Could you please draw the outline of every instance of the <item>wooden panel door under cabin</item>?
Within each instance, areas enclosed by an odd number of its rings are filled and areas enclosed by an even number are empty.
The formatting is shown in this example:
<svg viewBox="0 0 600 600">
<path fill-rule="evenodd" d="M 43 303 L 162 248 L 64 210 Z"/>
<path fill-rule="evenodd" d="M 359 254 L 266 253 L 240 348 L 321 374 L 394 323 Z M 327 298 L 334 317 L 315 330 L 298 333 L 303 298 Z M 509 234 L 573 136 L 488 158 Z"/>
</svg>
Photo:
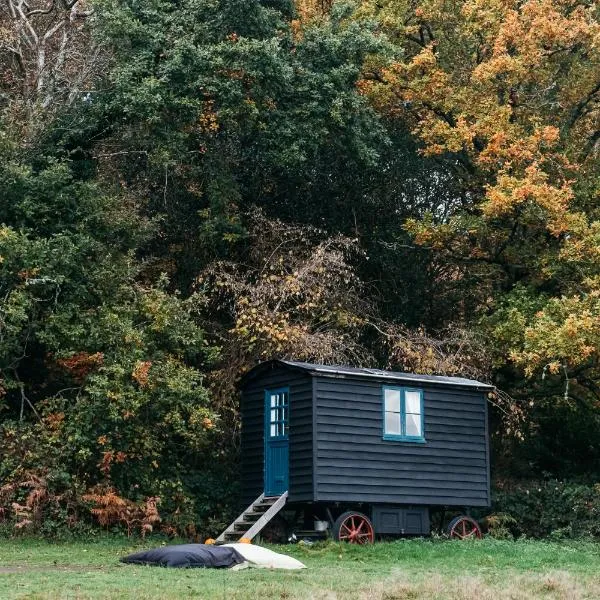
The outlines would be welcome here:
<svg viewBox="0 0 600 600">
<path fill-rule="evenodd" d="M 289 483 L 289 390 L 285 388 L 273 390 L 265 390 L 265 496 L 278 496 L 288 491 Z"/>
</svg>

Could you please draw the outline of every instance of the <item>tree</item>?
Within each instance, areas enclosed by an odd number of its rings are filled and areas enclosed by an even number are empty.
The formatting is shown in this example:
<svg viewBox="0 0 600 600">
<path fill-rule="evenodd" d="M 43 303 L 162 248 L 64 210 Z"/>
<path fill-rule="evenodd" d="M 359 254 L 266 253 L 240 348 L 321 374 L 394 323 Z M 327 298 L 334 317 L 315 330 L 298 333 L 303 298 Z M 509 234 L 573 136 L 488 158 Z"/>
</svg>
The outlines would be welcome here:
<svg viewBox="0 0 600 600">
<path fill-rule="evenodd" d="M 94 183 L 76 181 L 66 163 L 38 157 L 36 170 L 20 158 L 17 144 L 4 146 L 0 170 L 0 276 L 0 409 L 4 415 L 0 430 L 2 491 L 0 501 L 7 515 L 33 480 L 43 493 L 46 522 L 75 523 L 81 504 L 80 494 L 98 483 L 112 484 L 119 493 L 134 500 L 161 494 L 167 523 L 173 523 L 175 514 L 185 524 L 195 522 L 195 503 L 189 487 L 204 467 L 200 451 L 208 446 L 218 423 L 202 381 L 202 371 L 215 355 L 197 322 L 193 304 L 165 291 L 166 281 L 143 285 L 138 279 L 140 268 L 133 253 L 151 229 L 122 198 L 111 196 Z"/>
<path fill-rule="evenodd" d="M 598 399 L 598 348 L 595 331 L 598 320 L 598 221 L 597 198 L 600 80 L 598 5 L 576 1 L 531 0 L 527 2 L 441 2 L 433 0 L 417 4 L 394 0 L 387 2 L 361 2 L 361 14 L 377 19 L 388 36 L 402 49 L 405 57 L 390 64 L 375 57 L 366 67 L 361 89 L 379 111 L 408 125 L 421 144 L 421 152 L 448 166 L 465 191 L 449 214 L 431 210 L 424 220 L 408 220 L 406 228 L 420 245 L 454 270 L 453 277 L 466 283 L 465 322 L 473 321 L 472 308 L 495 356 L 497 382 L 517 395 L 539 424 L 539 414 L 532 409 L 540 401 L 551 414 L 557 395 L 567 403 L 595 403 Z"/>
<path fill-rule="evenodd" d="M 93 14 L 90 3 L 85 0 L 35 0 L 29 3 L 22 0 L 7 0 L 0 8 L 0 67 L 3 71 L 0 101 L 22 124 L 27 126 L 28 137 L 34 135 L 43 121 L 60 110 L 64 105 L 83 100 L 91 91 L 90 87 L 96 73 L 101 67 L 105 59 L 101 46 L 92 39 L 88 23 Z"/>
</svg>

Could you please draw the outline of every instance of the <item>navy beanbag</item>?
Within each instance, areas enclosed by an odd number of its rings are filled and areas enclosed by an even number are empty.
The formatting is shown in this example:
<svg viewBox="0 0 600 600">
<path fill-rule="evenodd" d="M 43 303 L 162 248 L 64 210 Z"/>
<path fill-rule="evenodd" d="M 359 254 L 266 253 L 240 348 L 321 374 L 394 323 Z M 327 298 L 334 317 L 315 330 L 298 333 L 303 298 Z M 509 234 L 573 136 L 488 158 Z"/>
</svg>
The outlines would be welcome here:
<svg viewBox="0 0 600 600">
<path fill-rule="evenodd" d="M 167 546 L 139 552 L 120 558 L 122 563 L 182 568 L 228 568 L 244 562 L 244 558 L 232 547 L 198 544 L 186 544 Z"/>
</svg>

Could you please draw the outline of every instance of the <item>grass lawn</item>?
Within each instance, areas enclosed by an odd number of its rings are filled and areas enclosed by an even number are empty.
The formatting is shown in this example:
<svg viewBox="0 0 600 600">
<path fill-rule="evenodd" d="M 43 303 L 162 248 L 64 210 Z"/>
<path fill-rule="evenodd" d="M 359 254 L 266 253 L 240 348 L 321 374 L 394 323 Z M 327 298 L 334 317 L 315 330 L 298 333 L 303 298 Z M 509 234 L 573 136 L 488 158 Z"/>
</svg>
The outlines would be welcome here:
<svg viewBox="0 0 600 600">
<path fill-rule="evenodd" d="M 237 572 L 197 569 L 183 570 L 121 565 L 117 558 L 134 550 L 155 545 L 151 542 L 142 545 L 118 539 L 109 538 L 87 542 L 53 543 L 29 540 L 0 540 L 0 599 L 164 599 L 197 598 L 226 599 L 377 599 L 381 600 L 420 599 L 461 600 L 556 599 L 575 600 L 600 598 L 600 546 L 592 543 L 556 543 L 533 541 L 503 541 L 487 540 L 467 542 L 431 540 L 403 540 L 364 547 L 355 547 L 330 543 L 311 547 L 295 546 L 273 547 L 303 561 L 309 569 L 293 572 L 248 569 Z"/>
</svg>

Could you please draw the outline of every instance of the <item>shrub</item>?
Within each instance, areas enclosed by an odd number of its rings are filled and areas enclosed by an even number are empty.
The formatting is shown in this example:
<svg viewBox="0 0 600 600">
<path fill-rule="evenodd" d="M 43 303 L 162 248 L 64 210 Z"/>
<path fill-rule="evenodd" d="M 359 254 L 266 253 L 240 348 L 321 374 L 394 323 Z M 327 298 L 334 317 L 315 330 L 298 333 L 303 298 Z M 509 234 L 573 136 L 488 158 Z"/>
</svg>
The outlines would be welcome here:
<svg viewBox="0 0 600 600">
<path fill-rule="evenodd" d="M 495 513 L 501 513 L 506 518 L 498 520 L 497 525 L 516 536 L 524 535 L 537 538 L 544 537 L 563 538 L 600 537 L 600 484 L 585 484 L 550 480 L 542 482 L 510 483 L 504 482 L 497 484 L 493 500 L 493 509 Z"/>
<path fill-rule="evenodd" d="M 133 502 L 119 496 L 113 488 L 104 488 L 100 486 L 82 497 L 83 500 L 92 504 L 91 512 L 102 526 L 107 527 L 118 524 L 126 526 L 128 538 L 137 530 L 143 538 L 154 530 L 154 526 L 161 521 L 157 507 L 160 502 L 160 498 L 154 497 L 147 498 L 144 502 Z"/>
</svg>

